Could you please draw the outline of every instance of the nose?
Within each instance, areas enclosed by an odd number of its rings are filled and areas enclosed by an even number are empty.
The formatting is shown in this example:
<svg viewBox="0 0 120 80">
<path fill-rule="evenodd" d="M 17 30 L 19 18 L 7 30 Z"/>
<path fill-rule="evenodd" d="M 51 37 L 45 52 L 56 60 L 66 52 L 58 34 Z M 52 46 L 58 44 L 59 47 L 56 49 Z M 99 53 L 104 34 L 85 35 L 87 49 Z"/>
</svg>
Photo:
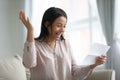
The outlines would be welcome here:
<svg viewBox="0 0 120 80">
<path fill-rule="evenodd" d="M 61 27 L 61 32 L 64 32 L 65 30 L 65 28 L 63 27 Z"/>
</svg>

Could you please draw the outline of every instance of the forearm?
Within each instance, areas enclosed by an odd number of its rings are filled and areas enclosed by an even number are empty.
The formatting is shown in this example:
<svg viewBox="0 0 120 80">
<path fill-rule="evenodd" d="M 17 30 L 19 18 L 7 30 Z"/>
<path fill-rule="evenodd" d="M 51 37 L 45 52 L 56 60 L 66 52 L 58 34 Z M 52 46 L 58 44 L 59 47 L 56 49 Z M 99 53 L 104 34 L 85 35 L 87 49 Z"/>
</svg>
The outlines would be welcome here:
<svg viewBox="0 0 120 80">
<path fill-rule="evenodd" d="M 78 80 L 83 80 L 84 79 L 91 74 L 93 69 L 92 70 L 90 66 L 86 66 L 84 67 L 78 66 L 80 67 L 72 67 L 74 68 L 73 71 L 73 78 L 77 80 L 80 79 Z"/>
<path fill-rule="evenodd" d="M 89 66 L 91 67 L 89 68 L 94 69 L 97 65 L 96 64 L 93 64 Z"/>
<path fill-rule="evenodd" d="M 23 52 L 24 50 L 23 57 L 23 63 L 25 67 L 30 68 L 35 67 L 37 64 L 36 57 L 37 57 L 36 53 L 37 55 L 36 51 L 35 42 L 25 42 L 24 48 Z"/>
</svg>

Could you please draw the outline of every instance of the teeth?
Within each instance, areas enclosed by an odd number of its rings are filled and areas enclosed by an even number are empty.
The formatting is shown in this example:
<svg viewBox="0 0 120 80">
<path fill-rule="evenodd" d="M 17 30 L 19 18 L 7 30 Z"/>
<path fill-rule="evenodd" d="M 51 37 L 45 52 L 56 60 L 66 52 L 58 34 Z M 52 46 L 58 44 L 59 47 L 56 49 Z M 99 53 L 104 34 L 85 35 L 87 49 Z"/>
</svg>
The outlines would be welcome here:
<svg viewBox="0 0 120 80">
<path fill-rule="evenodd" d="M 60 34 L 58 33 L 55 34 L 58 36 L 60 36 Z"/>
</svg>

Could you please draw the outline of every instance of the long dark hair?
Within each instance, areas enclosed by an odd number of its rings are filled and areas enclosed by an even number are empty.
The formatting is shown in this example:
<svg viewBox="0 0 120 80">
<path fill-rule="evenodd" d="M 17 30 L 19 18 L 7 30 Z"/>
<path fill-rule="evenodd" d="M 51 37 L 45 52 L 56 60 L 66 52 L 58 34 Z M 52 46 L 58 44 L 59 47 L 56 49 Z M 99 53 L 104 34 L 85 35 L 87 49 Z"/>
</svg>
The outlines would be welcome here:
<svg viewBox="0 0 120 80">
<path fill-rule="evenodd" d="M 43 40 L 48 37 L 49 33 L 47 27 L 45 25 L 46 21 L 48 21 L 50 26 L 51 26 L 52 29 L 52 25 L 55 20 L 56 19 L 61 16 L 64 16 L 67 20 L 67 13 L 66 15 L 65 11 L 62 10 L 62 9 L 54 7 L 51 7 L 47 9 L 44 14 L 42 20 L 41 27 L 41 31 L 40 35 L 36 38 L 34 39 L 37 40 Z M 64 38 L 62 34 L 60 38 L 62 41 Z"/>
</svg>

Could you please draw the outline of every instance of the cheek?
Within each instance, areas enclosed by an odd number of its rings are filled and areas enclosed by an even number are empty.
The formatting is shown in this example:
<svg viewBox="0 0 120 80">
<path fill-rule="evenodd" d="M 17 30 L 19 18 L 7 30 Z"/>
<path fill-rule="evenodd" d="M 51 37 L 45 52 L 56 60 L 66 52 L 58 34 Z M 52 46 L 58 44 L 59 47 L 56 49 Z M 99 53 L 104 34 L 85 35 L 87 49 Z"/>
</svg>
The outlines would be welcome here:
<svg viewBox="0 0 120 80">
<path fill-rule="evenodd" d="M 56 28 L 56 31 L 60 31 L 60 28 Z"/>
<path fill-rule="evenodd" d="M 53 32 L 56 32 L 60 30 L 60 28 L 57 28 L 57 27 L 53 29 Z"/>
</svg>

